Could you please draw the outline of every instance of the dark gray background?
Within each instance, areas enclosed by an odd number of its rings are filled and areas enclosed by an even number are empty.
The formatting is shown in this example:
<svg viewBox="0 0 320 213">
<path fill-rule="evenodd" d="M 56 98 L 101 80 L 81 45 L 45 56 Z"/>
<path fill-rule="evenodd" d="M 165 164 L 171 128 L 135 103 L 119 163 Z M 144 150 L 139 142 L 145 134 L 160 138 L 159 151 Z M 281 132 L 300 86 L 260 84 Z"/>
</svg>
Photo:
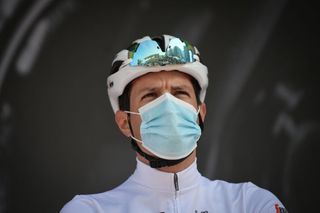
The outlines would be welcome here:
<svg viewBox="0 0 320 213">
<path fill-rule="evenodd" d="M 130 42 L 145 35 L 169 34 L 184 38 L 198 47 L 204 63 L 208 66 L 210 82 L 206 100 L 208 112 L 205 123 L 205 131 L 198 147 L 198 167 L 202 174 L 212 179 L 222 179 L 232 182 L 250 181 L 273 192 L 284 204 L 290 212 L 307 212 L 316 211 L 319 201 L 319 141 L 320 137 L 319 88 L 319 9 L 313 1 L 272 0 L 262 1 L 162 1 L 140 0 L 132 1 L 36 0 L 32 1 L 12 0 L 0 0 L 0 179 L 0 212 L 56 212 L 76 194 L 96 193 L 111 189 L 124 181 L 135 169 L 135 156 L 127 140 L 115 126 L 113 113 L 107 97 L 105 83 L 113 56 L 120 50 L 128 46 Z"/>
</svg>

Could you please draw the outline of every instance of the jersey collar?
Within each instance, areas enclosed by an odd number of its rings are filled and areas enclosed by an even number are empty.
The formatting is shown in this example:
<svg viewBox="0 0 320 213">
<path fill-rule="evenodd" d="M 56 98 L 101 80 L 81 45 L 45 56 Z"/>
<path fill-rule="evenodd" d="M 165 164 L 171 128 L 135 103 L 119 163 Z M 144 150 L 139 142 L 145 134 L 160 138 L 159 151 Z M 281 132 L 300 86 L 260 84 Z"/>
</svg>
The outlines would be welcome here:
<svg viewBox="0 0 320 213">
<path fill-rule="evenodd" d="M 175 190 L 175 184 L 174 179 L 175 173 L 162 172 L 156 169 L 150 167 L 150 166 L 143 163 L 137 159 L 137 167 L 134 173 L 131 178 L 137 183 L 146 187 L 154 189 L 154 190 L 171 192 Z M 177 179 L 179 186 L 179 191 L 194 187 L 199 183 L 201 175 L 197 169 L 196 159 L 189 167 L 184 170 L 180 172 L 176 173 Z"/>
</svg>

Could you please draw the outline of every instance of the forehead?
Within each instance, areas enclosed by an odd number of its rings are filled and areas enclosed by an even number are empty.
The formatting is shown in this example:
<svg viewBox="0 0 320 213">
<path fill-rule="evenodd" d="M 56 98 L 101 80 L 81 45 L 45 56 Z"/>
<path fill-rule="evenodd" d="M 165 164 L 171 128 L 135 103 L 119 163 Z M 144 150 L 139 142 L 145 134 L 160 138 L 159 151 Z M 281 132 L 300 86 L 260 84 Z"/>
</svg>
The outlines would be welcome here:
<svg viewBox="0 0 320 213">
<path fill-rule="evenodd" d="M 191 76 L 179 71 L 162 71 L 160 72 L 151 72 L 140 77 L 136 79 L 132 82 L 132 89 L 137 88 L 146 87 L 150 87 L 150 86 L 154 87 L 161 86 L 177 86 L 181 85 L 186 86 L 192 86 L 191 80 Z"/>
</svg>

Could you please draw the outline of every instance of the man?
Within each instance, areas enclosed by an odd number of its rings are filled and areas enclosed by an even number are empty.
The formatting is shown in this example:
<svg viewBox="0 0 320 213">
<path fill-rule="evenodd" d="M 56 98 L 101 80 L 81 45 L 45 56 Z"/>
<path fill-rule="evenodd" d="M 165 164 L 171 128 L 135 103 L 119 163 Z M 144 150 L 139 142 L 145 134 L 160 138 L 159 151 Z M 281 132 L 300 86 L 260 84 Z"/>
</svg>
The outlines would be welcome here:
<svg viewBox="0 0 320 213">
<path fill-rule="evenodd" d="M 201 134 L 206 113 L 205 96 L 208 84 L 207 67 L 200 62 L 200 55 L 197 49 L 184 40 L 166 35 L 151 38 L 147 36 L 134 42 L 128 49 L 123 50 L 118 53 L 112 65 L 111 73 L 107 80 L 109 98 L 115 114 L 115 120 L 119 128 L 124 135 L 131 139 L 132 146 L 137 154 L 137 167 L 133 175 L 125 182 L 113 190 L 98 194 L 88 195 L 79 195 L 64 206 L 60 213 L 67 213 L 74 212 L 78 213 L 127 212 L 163 212 L 168 213 L 175 212 L 188 213 L 230 212 L 275 213 L 286 212 L 282 204 L 273 194 L 250 183 L 233 184 L 217 180 L 211 181 L 200 175 L 197 169 L 196 160 L 196 146 Z"/>
</svg>

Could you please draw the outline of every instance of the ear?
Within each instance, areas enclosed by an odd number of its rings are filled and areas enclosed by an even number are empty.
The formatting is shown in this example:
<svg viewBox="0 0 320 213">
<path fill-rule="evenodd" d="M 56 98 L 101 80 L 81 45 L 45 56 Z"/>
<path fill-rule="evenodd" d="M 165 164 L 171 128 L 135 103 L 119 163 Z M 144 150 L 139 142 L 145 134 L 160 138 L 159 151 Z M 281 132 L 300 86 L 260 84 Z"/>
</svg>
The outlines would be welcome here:
<svg viewBox="0 0 320 213">
<path fill-rule="evenodd" d="M 131 135 L 131 133 L 129 125 L 128 117 L 127 113 L 126 113 L 122 111 L 118 110 L 115 114 L 115 120 L 118 126 L 118 127 L 123 134 L 128 137 L 132 136 Z"/>
<path fill-rule="evenodd" d="M 201 103 L 200 108 L 200 115 L 202 119 L 202 122 L 204 122 L 206 114 L 206 104 L 205 103 Z"/>
</svg>

